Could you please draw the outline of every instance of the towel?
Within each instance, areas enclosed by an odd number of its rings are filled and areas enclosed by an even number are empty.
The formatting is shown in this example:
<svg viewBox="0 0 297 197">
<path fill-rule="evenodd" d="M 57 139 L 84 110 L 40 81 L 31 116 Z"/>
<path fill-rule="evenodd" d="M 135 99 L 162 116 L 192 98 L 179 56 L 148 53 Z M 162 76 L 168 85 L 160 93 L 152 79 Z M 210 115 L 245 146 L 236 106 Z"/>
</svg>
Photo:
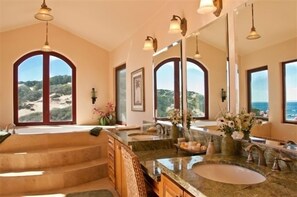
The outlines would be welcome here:
<svg viewBox="0 0 297 197">
<path fill-rule="evenodd" d="M 11 134 L 5 131 L 0 131 L 0 143 L 1 143 L 11 135 Z"/>
<path fill-rule="evenodd" d="M 101 127 L 94 127 L 94 128 L 90 130 L 90 134 L 94 136 L 98 136 L 100 133 L 102 129 Z"/>
</svg>

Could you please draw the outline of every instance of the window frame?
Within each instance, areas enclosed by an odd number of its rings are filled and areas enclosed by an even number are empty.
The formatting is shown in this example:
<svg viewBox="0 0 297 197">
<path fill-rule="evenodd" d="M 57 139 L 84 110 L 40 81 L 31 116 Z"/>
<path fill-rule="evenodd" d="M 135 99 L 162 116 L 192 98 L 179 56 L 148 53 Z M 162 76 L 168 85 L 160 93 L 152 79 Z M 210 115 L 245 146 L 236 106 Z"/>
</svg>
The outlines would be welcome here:
<svg viewBox="0 0 297 197">
<path fill-rule="evenodd" d="M 192 58 L 187 58 L 187 63 L 188 61 L 194 64 L 199 67 L 199 68 L 203 70 L 204 74 L 204 81 L 205 97 L 205 116 L 203 117 L 198 117 L 193 116 L 193 119 L 196 120 L 204 120 L 209 119 L 209 90 L 208 75 L 208 71 L 204 65 L 198 61 Z"/>
<path fill-rule="evenodd" d="M 154 68 L 154 104 L 155 102 L 154 109 L 154 113 L 156 112 L 157 108 L 157 71 L 165 64 L 169 62 L 173 62 L 174 64 L 174 108 L 177 109 L 181 109 L 182 106 L 179 104 L 181 100 L 179 92 L 180 92 L 180 80 L 181 66 L 178 65 L 181 64 L 181 58 L 176 57 L 172 57 L 162 61 Z M 166 117 L 156 117 L 156 114 L 154 114 L 156 120 L 170 120 Z"/>
<path fill-rule="evenodd" d="M 126 78 L 127 80 L 127 75 L 126 64 L 124 64 L 115 68 L 115 92 L 116 104 L 115 108 L 116 116 L 116 118 L 119 112 L 118 111 L 118 107 L 117 105 L 119 97 L 118 93 L 118 89 L 119 87 L 117 86 L 118 82 L 119 78 L 118 80 L 117 73 L 120 71 L 125 69 L 126 71 Z M 120 120 L 116 119 L 116 123 L 122 125 L 126 124 L 127 123 Z M 126 88 L 127 90 L 127 85 Z M 126 108 L 127 110 L 127 105 Z M 126 115 L 127 117 L 127 112 Z"/>
<path fill-rule="evenodd" d="M 59 53 L 51 51 L 52 52 L 34 51 L 26 54 L 22 56 L 14 63 L 13 68 L 13 109 L 14 113 L 13 117 L 14 119 L 14 123 L 18 126 L 43 125 L 65 125 L 76 124 L 76 68 L 74 64 L 66 57 Z M 43 57 L 43 95 L 43 122 L 19 122 L 18 111 L 18 68 L 21 63 L 30 58 L 37 55 L 42 55 Z M 54 56 L 64 61 L 68 64 L 72 71 L 72 121 L 65 121 L 51 122 L 50 117 L 50 100 L 49 96 L 50 88 L 50 80 L 49 76 L 50 76 L 49 70 L 50 66 L 50 56 Z"/>
<path fill-rule="evenodd" d="M 248 112 L 251 112 L 252 107 L 252 103 L 251 102 L 252 100 L 251 95 L 252 97 L 251 90 L 251 77 L 252 73 L 258 72 L 260 71 L 264 71 L 266 70 L 268 74 L 268 65 L 264 65 L 266 66 L 263 66 L 247 70 L 247 108 Z M 258 119 L 267 120 L 269 119 L 269 114 L 267 118 L 263 117 L 261 117 L 257 116 Z M 269 105 L 269 100 L 268 102 L 268 107 Z M 268 88 L 269 91 L 269 86 Z M 269 94 L 268 97 L 269 99 Z M 269 85 L 269 83 L 267 84 Z"/>
<path fill-rule="evenodd" d="M 282 71 L 282 110 L 283 108 L 282 115 L 282 122 L 284 123 L 293 124 L 297 124 L 297 121 L 290 121 L 286 120 L 286 64 L 290 63 L 295 62 L 297 63 L 297 59 L 292 59 L 294 60 L 286 61 L 281 63 L 282 69 L 281 67 Z"/>
</svg>

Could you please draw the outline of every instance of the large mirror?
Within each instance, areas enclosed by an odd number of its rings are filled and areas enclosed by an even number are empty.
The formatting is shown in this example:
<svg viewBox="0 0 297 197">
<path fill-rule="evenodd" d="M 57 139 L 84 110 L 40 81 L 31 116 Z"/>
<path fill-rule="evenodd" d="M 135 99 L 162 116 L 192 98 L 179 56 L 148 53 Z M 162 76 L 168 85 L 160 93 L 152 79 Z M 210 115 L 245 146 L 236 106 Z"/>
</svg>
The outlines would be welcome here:
<svg viewBox="0 0 297 197">
<path fill-rule="evenodd" d="M 297 141 L 297 63 L 297 1 L 289 0 L 276 0 L 272 1 L 262 0 L 254 0 L 246 3 L 235 10 L 235 22 L 236 48 L 238 68 L 239 72 L 238 76 L 239 80 L 239 106 L 255 112 L 264 119 L 268 120 L 268 126 L 259 129 L 253 133 L 257 136 L 283 140 L 293 140 Z M 261 37 L 256 39 L 247 39 L 252 27 L 252 20 L 256 31 Z M 291 65 L 286 67 L 283 65 Z"/>
<path fill-rule="evenodd" d="M 194 32 L 188 37 L 186 39 L 187 74 L 187 98 L 188 110 L 192 112 L 195 117 L 201 119 L 215 120 L 222 110 L 228 110 L 228 74 L 228 61 L 227 30 L 227 16 L 222 16 L 211 23 Z"/>
<path fill-rule="evenodd" d="M 154 75 L 154 97 L 155 117 L 159 119 L 166 119 L 168 116 L 168 111 L 175 108 L 182 109 L 182 88 L 181 84 L 182 79 L 181 56 L 181 40 L 180 40 L 173 43 L 169 46 L 162 49 L 153 55 Z"/>
</svg>

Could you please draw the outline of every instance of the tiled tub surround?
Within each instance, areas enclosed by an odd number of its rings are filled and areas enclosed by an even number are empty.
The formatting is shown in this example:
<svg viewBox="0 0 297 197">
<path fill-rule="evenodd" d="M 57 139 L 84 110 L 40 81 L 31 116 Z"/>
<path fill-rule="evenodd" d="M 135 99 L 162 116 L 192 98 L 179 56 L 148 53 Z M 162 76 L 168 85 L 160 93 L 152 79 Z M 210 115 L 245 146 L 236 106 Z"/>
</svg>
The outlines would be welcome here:
<svg viewBox="0 0 297 197">
<path fill-rule="evenodd" d="M 236 156 L 230 157 L 223 156 L 219 153 L 211 156 L 190 156 L 186 153 L 181 151 L 177 153 L 171 144 L 161 147 L 159 145 L 165 142 L 169 143 L 168 136 L 162 136 L 159 140 L 145 141 L 139 141 L 130 139 L 127 134 L 135 132 L 143 132 L 139 130 L 126 132 L 121 131 L 121 134 L 114 132 L 109 132 L 117 139 L 124 143 L 133 147 L 135 152 L 139 157 L 144 168 L 147 174 L 152 177 L 155 181 L 159 181 L 161 172 L 168 176 L 182 187 L 187 190 L 192 194 L 196 196 L 202 195 L 211 196 L 297 196 L 297 178 L 296 166 L 297 156 L 296 152 L 263 144 L 255 143 L 265 151 L 265 156 L 267 163 L 267 167 L 257 165 L 257 152 L 253 151 L 255 163 L 246 163 L 247 154 L 242 147 L 247 147 L 250 143 L 236 139 L 236 147 L 237 151 Z M 262 183 L 250 185 L 237 185 L 221 183 L 204 178 L 194 173 L 191 169 L 193 165 L 199 165 L 199 163 L 225 163 L 242 166 L 246 168 L 251 169 L 258 172 L 266 177 L 266 181 Z M 220 152 L 220 143 L 222 137 L 214 132 L 203 129 L 198 129 L 192 131 L 195 140 L 206 144 L 212 134 L 214 141 L 217 152 Z M 282 171 L 273 172 L 271 169 L 275 156 L 279 156 L 279 152 L 293 160 L 290 164 L 291 170 L 288 169 L 284 162 L 279 161 Z M 139 149 L 132 144 L 144 144 Z"/>
</svg>

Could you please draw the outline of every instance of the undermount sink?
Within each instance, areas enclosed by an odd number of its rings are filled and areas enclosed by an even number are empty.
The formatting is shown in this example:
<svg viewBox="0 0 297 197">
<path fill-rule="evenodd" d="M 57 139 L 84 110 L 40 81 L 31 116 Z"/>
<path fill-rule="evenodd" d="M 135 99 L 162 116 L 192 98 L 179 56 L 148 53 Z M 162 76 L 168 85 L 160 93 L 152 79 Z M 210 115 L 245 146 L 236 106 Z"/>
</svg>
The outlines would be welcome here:
<svg viewBox="0 0 297 197">
<path fill-rule="evenodd" d="M 159 136 L 154 134 L 146 133 L 134 133 L 130 134 L 127 136 L 131 137 L 136 140 L 148 140 L 159 139 Z"/>
<path fill-rule="evenodd" d="M 220 182 L 224 183 L 237 184 L 255 184 L 260 183 L 265 181 L 266 179 L 264 176 L 259 173 L 249 169 L 240 166 L 225 164 L 200 164 L 202 165 L 198 165 L 194 166 L 192 170 L 197 174 L 203 177 L 211 180 Z"/>
</svg>

